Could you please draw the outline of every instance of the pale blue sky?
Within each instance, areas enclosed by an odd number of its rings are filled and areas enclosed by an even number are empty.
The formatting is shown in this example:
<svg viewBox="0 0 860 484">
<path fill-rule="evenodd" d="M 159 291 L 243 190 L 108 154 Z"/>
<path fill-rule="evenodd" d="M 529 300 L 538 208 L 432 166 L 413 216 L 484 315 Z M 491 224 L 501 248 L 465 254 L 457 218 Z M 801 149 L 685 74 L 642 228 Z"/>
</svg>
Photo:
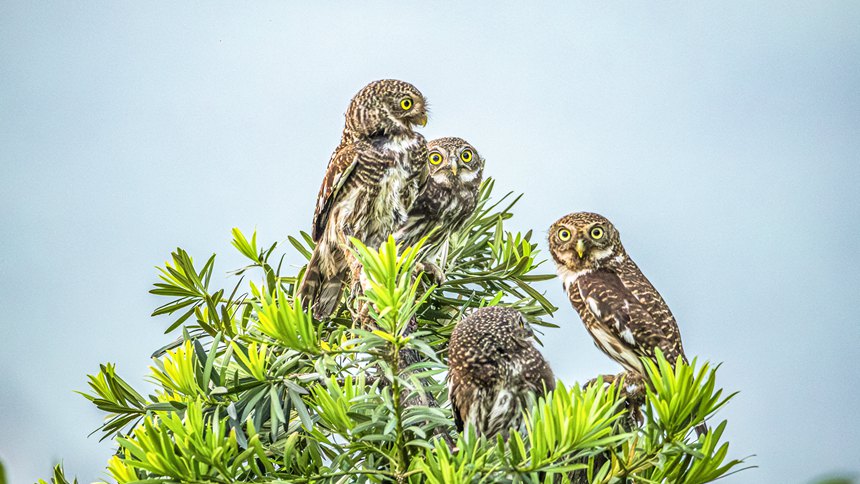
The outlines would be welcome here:
<svg viewBox="0 0 860 484">
<path fill-rule="evenodd" d="M 733 457 L 747 456 L 758 467 L 724 482 L 803 482 L 832 471 L 860 471 L 860 423 L 856 410 L 860 385 L 860 209 L 860 3 L 848 2 L 675 2 L 646 7 L 643 3 L 536 3 L 527 8 L 511 3 L 438 4 L 235 2 L 3 1 L 0 6 L 0 289 L 3 299 L 0 392 L 0 453 L 14 483 L 46 477 L 56 459 L 85 482 L 101 477 L 111 448 L 85 436 L 99 425 L 101 415 L 76 393 L 102 361 L 116 362 L 122 375 L 142 388 L 151 351 L 165 343 L 164 322 L 147 316 L 159 301 L 148 293 L 158 266 L 178 244 L 200 258 L 217 251 L 220 274 L 240 264 L 229 245 L 230 227 L 257 228 L 263 241 L 282 240 L 309 225 L 319 181 L 341 131 L 342 114 L 352 94 L 371 79 L 394 77 L 414 82 L 431 101 L 432 115 L 425 136 L 464 136 L 480 150 L 499 189 L 526 192 L 513 227 L 543 235 L 551 222 L 569 211 L 596 210 L 616 222 L 627 248 L 678 316 L 688 353 L 723 363 L 719 384 L 742 393 L 724 410 Z M 555 280 L 541 286 L 560 309 L 545 351 L 556 372 L 568 382 L 618 370 L 592 343 Z"/>
</svg>

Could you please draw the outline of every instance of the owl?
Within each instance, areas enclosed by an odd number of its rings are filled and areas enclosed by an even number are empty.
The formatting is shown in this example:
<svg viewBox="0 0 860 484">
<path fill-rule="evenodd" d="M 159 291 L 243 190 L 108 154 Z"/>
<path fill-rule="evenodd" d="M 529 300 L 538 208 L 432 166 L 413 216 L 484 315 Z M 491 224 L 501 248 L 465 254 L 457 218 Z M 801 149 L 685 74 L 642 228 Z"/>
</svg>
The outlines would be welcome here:
<svg viewBox="0 0 860 484">
<path fill-rule="evenodd" d="M 645 368 L 640 358 L 653 358 L 658 347 L 673 366 L 678 359 L 686 362 L 680 334 L 676 321 L 664 300 L 628 255 L 621 243 L 618 231 L 605 217 L 594 213 L 580 212 L 564 216 L 551 226 L 548 234 L 550 251 L 564 288 L 573 306 L 577 311 L 598 348 L 634 375 L 645 376 Z"/>
<path fill-rule="evenodd" d="M 409 210 L 407 220 L 398 230 L 395 235 L 397 242 L 407 246 L 415 245 L 423 236 L 430 235 L 424 246 L 421 259 L 425 259 L 424 268 L 432 272 L 438 281 L 443 277 L 441 271 L 429 262 L 444 244 L 452 233 L 461 228 L 474 211 L 477 203 L 484 165 L 484 159 L 480 157 L 476 149 L 463 139 L 455 137 L 447 137 L 430 141 L 427 145 L 429 175 L 417 198 Z"/>
<path fill-rule="evenodd" d="M 318 195 L 311 234 L 316 244 L 298 293 L 305 307 L 311 306 L 316 319 L 328 318 L 340 302 L 344 284 L 348 282 L 357 265 L 348 252 L 348 237 L 354 237 L 369 247 L 377 247 L 391 234 L 406 222 L 408 212 L 428 174 L 426 140 L 413 129 L 427 123 L 427 103 L 420 91 L 409 83 L 396 80 L 379 80 L 366 85 L 353 98 L 345 114 L 345 125 L 340 144 L 332 155 Z"/>
<path fill-rule="evenodd" d="M 522 413 L 529 401 L 556 387 L 552 370 L 534 344 L 532 332 L 523 315 L 515 309 L 500 307 L 487 307 L 476 310 L 456 324 L 449 343 L 449 366 L 448 379 L 449 395 L 457 429 L 462 431 L 467 423 L 472 423 L 478 434 L 490 437 L 500 433 L 505 436 L 510 428 L 519 428 L 522 421 Z"/>
</svg>

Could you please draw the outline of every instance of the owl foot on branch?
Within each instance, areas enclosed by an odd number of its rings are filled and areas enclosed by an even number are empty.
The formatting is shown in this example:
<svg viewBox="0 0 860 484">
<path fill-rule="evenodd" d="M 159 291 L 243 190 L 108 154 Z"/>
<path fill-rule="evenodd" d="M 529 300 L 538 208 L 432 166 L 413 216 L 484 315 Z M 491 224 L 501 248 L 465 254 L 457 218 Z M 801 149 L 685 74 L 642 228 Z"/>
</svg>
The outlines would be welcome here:
<svg viewBox="0 0 860 484">
<path fill-rule="evenodd" d="M 430 282 L 439 285 L 443 284 L 447 279 L 442 268 L 431 262 L 426 261 L 417 263 L 415 267 L 417 272 L 423 272 L 428 278 Z"/>
</svg>

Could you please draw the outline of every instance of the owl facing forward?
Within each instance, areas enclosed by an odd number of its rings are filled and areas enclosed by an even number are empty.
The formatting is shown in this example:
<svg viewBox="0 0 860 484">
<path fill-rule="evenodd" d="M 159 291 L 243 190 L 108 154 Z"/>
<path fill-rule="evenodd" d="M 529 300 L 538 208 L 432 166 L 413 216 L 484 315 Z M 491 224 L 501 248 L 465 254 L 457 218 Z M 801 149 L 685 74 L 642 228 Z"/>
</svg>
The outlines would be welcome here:
<svg viewBox="0 0 860 484">
<path fill-rule="evenodd" d="M 424 246 L 423 258 L 428 261 L 444 244 L 450 235 L 461 228 L 474 211 L 477 203 L 484 165 L 484 161 L 473 146 L 461 138 L 447 137 L 430 141 L 427 145 L 428 152 L 427 163 L 429 170 L 429 175 L 417 198 L 409 210 L 407 220 L 397 231 L 395 238 L 398 242 L 406 246 L 414 246 L 423 236 L 429 236 Z"/>
<path fill-rule="evenodd" d="M 630 372 L 641 377 L 646 374 L 641 358 L 655 359 L 655 348 L 660 349 L 668 361 L 674 366 L 678 360 L 687 362 L 676 320 L 661 296 L 629 256 L 621 243 L 618 230 L 604 217 L 595 213 L 579 212 L 564 216 L 551 226 L 548 237 L 551 254 L 567 295 L 594 340 L 596 346 Z M 700 435 L 708 429 L 703 423 L 695 429 Z"/>
<path fill-rule="evenodd" d="M 409 83 L 395 80 L 380 80 L 368 84 L 354 96 L 345 115 L 345 125 L 340 143 L 331 158 L 319 193 L 313 221 L 312 236 L 316 245 L 298 293 L 305 307 L 312 306 L 315 318 L 327 318 L 337 308 L 343 289 L 357 266 L 348 253 L 348 237 L 354 237 L 368 246 L 376 247 L 406 221 L 408 212 L 427 176 L 427 151 L 425 138 L 414 130 L 416 125 L 425 126 L 427 119 L 426 102 L 420 91 Z"/>
<path fill-rule="evenodd" d="M 510 428 L 519 428 L 522 420 L 522 413 L 531 399 L 543 395 L 545 391 L 554 389 L 555 382 L 552 370 L 534 344 L 532 331 L 522 314 L 515 309 L 500 307 L 485 307 L 477 310 L 456 324 L 449 343 L 449 368 L 448 379 L 449 395 L 456 425 L 459 431 L 463 430 L 466 424 L 473 424 L 477 433 L 489 437 L 499 433 L 505 436 Z"/>
<path fill-rule="evenodd" d="M 664 300 L 625 251 L 616 228 L 603 216 L 594 213 L 580 212 L 566 215 L 553 224 L 549 233 L 549 246 L 565 291 L 595 342 L 596 346 L 626 369 L 641 374 L 645 373 L 640 357 L 653 358 L 658 347 L 673 366 L 678 357 L 686 362 L 679 330 L 675 319 Z"/>
</svg>

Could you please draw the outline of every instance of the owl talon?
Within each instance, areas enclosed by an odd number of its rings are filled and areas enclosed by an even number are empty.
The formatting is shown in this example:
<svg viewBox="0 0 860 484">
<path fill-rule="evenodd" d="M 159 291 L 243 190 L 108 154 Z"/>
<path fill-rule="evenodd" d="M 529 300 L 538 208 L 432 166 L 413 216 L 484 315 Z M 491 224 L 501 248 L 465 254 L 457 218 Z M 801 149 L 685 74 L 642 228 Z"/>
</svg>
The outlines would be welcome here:
<svg viewBox="0 0 860 484">
<path fill-rule="evenodd" d="M 587 388 L 591 386 L 600 382 L 605 385 L 610 385 L 615 382 L 617 375 L 598 375 L 598 376 L 588 381 L 582 388 Z"/>
<path fill-rule="evenodd" d="M 429 262 L 420 262 L 416 264 L 416 271 L 425 273 L 430 281 L 438 285 L 443 284 L 447 279 L 444 272 L 440 267 L 433 263 Z"/>
</svg>

